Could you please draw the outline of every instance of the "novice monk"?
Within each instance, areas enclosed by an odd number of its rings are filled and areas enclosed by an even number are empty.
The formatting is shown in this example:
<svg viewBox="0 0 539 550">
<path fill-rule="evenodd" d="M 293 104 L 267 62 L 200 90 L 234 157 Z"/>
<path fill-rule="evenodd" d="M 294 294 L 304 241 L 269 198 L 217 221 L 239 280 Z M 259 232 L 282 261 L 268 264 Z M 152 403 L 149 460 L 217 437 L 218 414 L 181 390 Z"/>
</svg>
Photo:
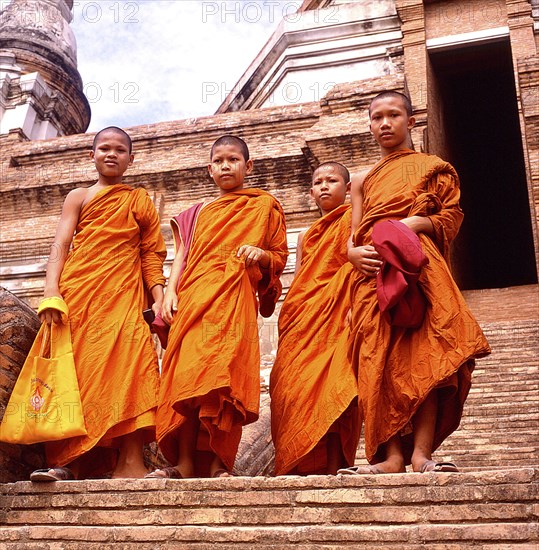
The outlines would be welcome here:
<svg viewBox="0 0 539 550">
<path fill-rule="evenodd" d="M 310 191 L 323 216 L 298 238 L 296 276 L 284 301 L 279 318 L 279 347 L 270 380 L 272 434 L 275 447 L 275 474 L 280 475 L 289 473 L 306 474 L 336 474 L 338 469 L 353 464 L 359 439 L 360 425 L 358 417 L 356 376 L 347 357 L 348 330 L 346 317 L 350 307 L 350 277 L 354 269 L 347 259 L 347 242 L 350 236 L 351 206 L 344 204 L 350 183 L 350 176 L 346 167 L 336 162 L 327 162 L 319 166 L 314 172 Z"/>
<path fill-rule="evenodd" d="M 209 173 L 219 189 L 219 198 L 187 211 L 185 220 L 178 216 L 179 236 L 176 254 L 165 295 L 162 311 L 163 320 L 171 325 L 162 366 L 162 379 L 157 420 L 159 445 L 165 457 L 172 466 L 157 470 L 147 477 L 188 477 L 199 476 L 226 477 L 232 471 L 242 432 L 242 426 L 255 421 L 258 417 L 260 385 L 260 364 L 257 316 L 259 307 L 263 316 L 270 316 L 281 293 L 280 275 L 286 263 L 287 251 L 284 214 L 277 200 L 267 192 L 257 189 L 244 189 L 244 178 L 252 172 L 253 166 L 246 143 L 238 137 L 227 135 L 218 139 L 211 148 Z"/>
<path fill-rule="evenodd" d="M 99 174 L 98 182 L 87 188 L 73 189 L 66 197 L 47 266 L 45 297 L 39 308 L 41 321 L 61 323 L 60 314 L 54 304 L 63 299 L 68 306 L 74 357 L 87 431 L 87 435 L 45 444 L 47 460 L 51 468 L 34 472 L 31 481 L 49 481 L 99 475 L 112 472 L 112 477 L 141 478 L 147 473 L 143 460 L 143 443 L 155 440 L 155 423 L 159 378 L 157 358 L 148 326 L 141 313 L 146 306 L 146 291 L 150 291 L 154 301 L 153 308 L 157 312 L 162 304 L 164 279 L 163 270 L 166 248 L 161 234 L 159 217 L 147 192 L 141 188 L 135 189 L 122 183 L 122 176 L 133 161 L 131 137 L 119 127 L 107 127 L 96 134 L 90 156 Z"/>
<path fill-rule="evenodd" d="M 349 249 L 349 259 L 356 267 L 352 289 L 351 350 L 353 366 L 359 370 L 359 398 L 364 420 L 365 452 L 371 466 L 348 469 L 341 473 L 380 473 L 403 472 L 409 463 L 415 472 L 458 471 L 453 463 L 435 463 L 431 454 L 459 425 L 464 402 L 470 388 L 475 359 L 490 353 L 488 344 L 451 276 L 447 262 L 450 244 L 458 232 L 463 216 L 459 203 L 459 179 L 453 167 L 437 157 L 412 151 L 410 133 L 415 121 L 409 99 L 399 92 L 387 91 L 375 96 L 369 108 L 370 130 L 381 148 L 382 159 L 351 191 L 354 216 L 353 245 Z M 377 240 L 378 252 L 373 245 L 373 238 Z"/>
</svg>

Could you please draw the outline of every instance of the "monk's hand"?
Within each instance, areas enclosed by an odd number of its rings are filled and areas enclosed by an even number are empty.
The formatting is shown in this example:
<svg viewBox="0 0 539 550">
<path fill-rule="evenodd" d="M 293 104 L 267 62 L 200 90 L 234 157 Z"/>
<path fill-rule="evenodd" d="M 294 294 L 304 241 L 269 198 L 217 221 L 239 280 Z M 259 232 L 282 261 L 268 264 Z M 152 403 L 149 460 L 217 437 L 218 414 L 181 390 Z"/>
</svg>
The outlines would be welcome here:
<svg viewBox="0 0 539 550">
<path fill-rule="evenodd" d="M 237 258 L 244 258 L 246 267 L 249 267 L 258 263 L 260 267 L 265 268 L 269 267 L 270 261 L 269 254 L 264 250 L 260 248 L 254 246 L 248 245 L 242 245 L 239 249 L 237 253 Z"/>
<path fill-rule="evenodd" d="M 54 322 L 56 324 L 62 323 L 62 316 L 61 312 L 55 309 L 51 308 L 47 308 L 40 312 L 39 317 L 42 323 L 46 322 L 49 325 Z M 63 297 L 58 290 L 46 289 L 45 288 L 44 299 L 51 298 L 58 298 L 63 300 Z"/>
<path fill-rule="evenodd" d="M 47 308 L 40 313 L 39 317 L 41 322 L 50 325 L 53 323 L 58 324 L 62 323 L 61 312 L 55 309 Z"/>
<path fill-rule="evenodd" d="M 154 314 L 156 315 L 162 311 L 163 307 L 163 299 L 156 301 L 152 304 L 151 308 Z"/>
<path fill-rule="evenodd" d="M 151 288 L 151 292 L 153 300 L 153 303 L 151 307 L 152 310 L 155 315 L 159 314 L 162 310 L 164 298 L 164 290 L 163 285 L 158 284 Z"/>
<path fill-rule="evenodd" d="M 362 273 L 367 276 L 376 276 L 382 266 L 382 261 L 380 256 L 372 245 L 366 245 L 362 246 L 354 247 L 348 249 L 348 257 L 350 262 Z"/>
<path fill-rule="evenodd" d="M 163 303 L 161 310 L 161 316 L 164 321 L 168 324 L 172 324 L 173 317 L 177 310 L 178 301 L 176 293 L 167 291 L 164 296 Z"/>
</svg>

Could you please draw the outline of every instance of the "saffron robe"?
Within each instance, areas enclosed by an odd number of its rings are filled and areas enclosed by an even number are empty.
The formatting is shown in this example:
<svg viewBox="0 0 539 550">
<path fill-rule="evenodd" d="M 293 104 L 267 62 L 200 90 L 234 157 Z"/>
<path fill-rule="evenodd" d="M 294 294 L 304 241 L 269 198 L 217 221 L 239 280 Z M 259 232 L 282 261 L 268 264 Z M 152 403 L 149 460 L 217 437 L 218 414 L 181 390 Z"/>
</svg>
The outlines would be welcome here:
<svg viewBox="0 0 539 550">
<path fill-rule="evenodd" d="M 432 390 L 437 388 L 439 400 L 433 451 L 459 426 L 465 400 L 470 388 L 475 359 L 490 353 L 488 343 L 470 311 L 450 273 L 448 261 L 450 243 L 458 232 L 463 216 L 459 203 L 460 193 L 458 176 L 451 165 L 434 156 L 401 150 L 384 157 L 364 179 L 362 220 L 353 237 L 355 246 L 372 244 L 371 234 L 374 224 L 382 220 L 406 218 L 413 215 L 428 216 L 434 227 L 434 239 L 423 233 L 418 234 L 423 252 L 430 261 L 421 269 L 418 284 L 429 303 L 420 328 L 410 329 L 392 326 L 380 312 L 376 289 L 376 277 L 367 277 L 356 269 L 352 286 L 351 356 L 354 367 L 358 369 L 358 390 L 363 417 L 366 458 L 373 464 L 385 459 L 383 444 L 396 434 L 401 434 L 405 463 L 410 464 L 413 447 L 413 426 L 411 420 L 418 408 Z"/>
<path fill-rule="evenodd" d="M 100 450 L 99 459 L 90 452 L 82 461 L 83 475 L 102 473 L 114 468 L 116 438 L 143 428 L 147 429 L 147 441 L 155 439 L 155 413 L 157 404 L 159 377 L 157 357 L 149 328 L 142 315 L 148 290 L 159 284 L 164 285 L 163 267 L 166 251 L 158 215 L 148 193 L 142 188 L 134 189 L 124 184 L 115 184 L 101 191 L 81 210 L 72 247 L 62 271 L 59 289 L 68 306 L 75 363 L 88 435 L 45 444 L 48 463 L 52 465 L 66 465 L 97 446 L 108 447 L 109 451 Z"/>
<path fill-rule="evenodd" d="M 341 205 L 315 222 L 304 235 L 300 268 L 290 287 L 279 316 L 279 343 L 276 359 L 270 375 L 271 415 L 272 436 L 275 448 L 275 474 L 282 475 L 292 471 L 304 474 L 324 473 L 327 466 L 326 436 L 330 430 L 339 434 L 344 455 L 349 466 L 354 463 L 360 432 L 360 424 L 358 416 L 356 375 L 348 358 L 347 347 L 349 332 L 346 317 L 350 309 L 350 280 L 354 269 L 347 257 L 347 242 L 350 237 L 351 221 L 351 206 Z"/>
<path fill-rule="evenodd" d="M 277 200 L 268 193 L 257 189 L 244 189 L 228 193 L 202 207 L 195 225 L 187 263 L 178 287 L 178 308 L 170 328 L 168 344 L 162 363 L 162 375 L 157 422 L 157 438 L 164 456 L 172 465 L 177 463 L 177 429 L 184 423 L 186 411 L 198 408 L 202 431 L 210 438 L 206 441 L 200 439 L 197 450 L 214 452 L 221 459 L 227 469 L 232 470 L 243 426 L 258 419 L 260 390 L 260 359 L 257 315 L 258 305 L 263 316 L 271 316 L 282 289 L 280 278 L 288 255 L 284 214 Z M 237 251 L 244 243 L 266 250 L 270 256 L 270 267 L 263 270 L 257 265 L 246 267 L 244 258 L 236 258 Z M 207 475 L 196 464 L 197 475 Z"/>
</svg>

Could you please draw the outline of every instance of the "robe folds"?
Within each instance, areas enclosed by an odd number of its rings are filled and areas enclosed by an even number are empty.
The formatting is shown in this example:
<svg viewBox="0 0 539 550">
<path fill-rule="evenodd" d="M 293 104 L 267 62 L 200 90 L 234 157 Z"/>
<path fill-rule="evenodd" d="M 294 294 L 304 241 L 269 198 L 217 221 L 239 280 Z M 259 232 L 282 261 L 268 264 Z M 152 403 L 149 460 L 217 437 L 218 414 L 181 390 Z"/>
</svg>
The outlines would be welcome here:
<svg viewBox="0 0 539 550">
<path fill-rule="evenodd" d="M 155 420 L 159 383 L 158 361 L 149 328 L 141 315 L 146 303 L 147 291 L 159 284 L 164 285 L 163 264 L 167 252 L 160 228 L 159 217 L 147 192 L 124 184 L 115 184 L 101 191 L 81 209 L 72 248 L 66 260 L 60 279 L 60 291 L 68 306 L 75 362 L 88 435 L 45 444 L 48 461 L 50 465 L 65 465 L 97 446 L 110 448 L 108 453 L 101 449 L 100 460 L 94 460 L 91 453 L 85 457 L 90 473 L 114 468 L 116 438 L 143 428 L 147 429 L 147 441 L 155 439 Z"/>
<path fill-rule="evenodd" d="M 164 457 L 174 465 L 178 458 L 178 430 L 188 416 L 197 408 L 201 426 L 197 451 L 215 453 L 228 469 L 232 469 L 241 437 L 242 426 L 258 419 L 260 390 L 260 359 L 258 325 L 258 308 L 263 316 L 271 316 L 282 290 L 280 279 L 288 255 L 284 214 L 278 201 L 267 192 L 251 188 L 228 193 L 202 207 L 195 222 L 189 256 L 178 287 L 178 308 L 170 328 L 167 347 L 162 364 L 162 375 L 157 422 L 157 438 Z M 244 244 L 260 247 L 270 254 L 270 267 L 262 270 L 258 265 L 246 267 L 244 258 L 237 258 L 237 250 Z M 196 475 L 207 475 L 198 457 L 195 461 Z"/>
<path fill-rule="evenodd" d="M 346 317 L 350 308 L 350 281 L 354 269 L 347 259 L 347 242 L 350 236 L 351 222 L 351 206 L 341 205 L 318 220 L 306 231 L 302 245 L 301 265 L 283 304 L 279 318 L 279 343 L 276 359 L 270 378 L 272 436 L 275 448 L 275 474 L 282 475 L 293 471 L 304 474 L 324 473 L 327 465 L 326 437 L 330 429 L 339 434 L 345 457 L 349 465 L 353 465 L 360 434 L 360 423 L 358 418 L 356 377 L 347 354 L 348 328 Z"/>
<path fill-rule="evenodd" d="M 438 390 L 438 406 L 433 451 L 459 426 L 465 400 L 470 388 L 475 359 L 490 353 L 489 345 L 453 279 L 448 266 L 449 245 L 458 232 L 463 216 L 459 203 L 460 194 L 458 177 L 452 166 L 437 157 L 408 150 L 395 151 L 381 160 L 366 176 L 363 186 L 363 213 L 361 222 L 353 237 L 355 246 L 372 244 L 371 233 L 376 222 L 389 219 L 400 219 L 415 215 L 428 216 L 434 227 L 434 238 L 419 232 L 422 250 L 429 260 L 419 275 L 418 284 L 428 302 L 424 320 L 419 328 L 413 329 L 392 326 L 380 312 L 376 289 L 376 277 L 367 277 L 356 269 L 352 286 L 352 317 L 350 350 L 352 363 L 358 370 L 358 391 L 364 422 L 365 452 L 370 463 L 377 463 L 385 459 L 383 444 L 396 434 L 401 434 L 405 461 L 409 465 L 413 448 L 413 426 L 411 420 L 418 408 L 432 390 Z"/>
</svg>

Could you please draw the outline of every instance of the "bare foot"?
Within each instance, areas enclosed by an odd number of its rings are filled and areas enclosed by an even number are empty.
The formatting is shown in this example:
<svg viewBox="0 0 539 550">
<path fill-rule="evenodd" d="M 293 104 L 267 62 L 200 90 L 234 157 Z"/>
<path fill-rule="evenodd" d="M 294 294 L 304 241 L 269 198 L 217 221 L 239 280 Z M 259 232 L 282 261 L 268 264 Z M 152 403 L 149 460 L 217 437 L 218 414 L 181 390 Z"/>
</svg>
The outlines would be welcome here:
<svg viewBox="0 0 539 550">
<path fill-rule="evenodd" d="M 354 466 L 347 468 L 339 469 L 336 473 L 346 475 L 359 475 L 380 474 L 399 473 L 403 473 L 406 471 L 404 461 L 398 457 L 391 457 L 382 462 L 376 464 L 364 466 Z"/>
<path fill-rule="evenodd" d="M 414 472 L 426 473 L 427 472 L 458 472 L 458 468 L 454 463 L 450 462 L 437 462 L 431 459 L 426 461 L 417 469 L 414 468 Z"/>
<path fill-rule="evenodd" d="M 234 477 L 234 475 L 228 471 L 222 468 L 221 468 L 214 471 L 211 477 L 215 478 L 219 478 Z"/>
<path fill-rule="evenodd" d="M 130 467 L 117 467 L 113 472 L 110 479 L 139 479 L 144 478 L 148 474 L 148 470 L 144 466 L 140 467 Z"/>
<path fill-rule="evenodd" d="M 146 474 L 145 477 L 147 479 L 183 479 L 184 476 L 181 473 L 178 467 L 169 466 L 167 467 L 159 468 L 150 473 Z"/>
<path fill-rule="evenodd" d="M 390 457 L 384 461 L 376 464 L 370 467 L 377 469 L 377 473 L 402 473 L 406 472 L 404 461 L 400 458 L 394 457 L 395 458 Z"/>
<path fill-rule="evenodd" d="M 233 477 L 233 475 L 225 466 L 219 457 L 216 454 L 210 466 L 210 477 L 214 478 L 218 478 Z"/>
</svg>

